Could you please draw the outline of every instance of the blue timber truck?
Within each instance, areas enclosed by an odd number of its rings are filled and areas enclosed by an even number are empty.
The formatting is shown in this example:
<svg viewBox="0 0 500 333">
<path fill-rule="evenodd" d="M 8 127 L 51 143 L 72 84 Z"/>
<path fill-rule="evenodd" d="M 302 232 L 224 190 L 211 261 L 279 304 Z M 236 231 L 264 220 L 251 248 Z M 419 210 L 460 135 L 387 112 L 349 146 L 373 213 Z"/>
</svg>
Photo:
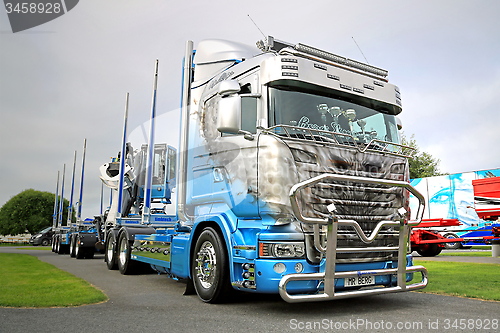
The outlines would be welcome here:
<svg viewBox="0 0 500 333">
<path fill-rule="evenodd" d="M 269 37 L 254 47 L 222 40 L 201 40 L 195 52 L 191 41 L 187 41 L 184 60 L 179 152 L 167 145 L 153 145 L 154 121 L 151 122 L 150 143 L 136 151 L 125 141 L 127 112 L 121 158 L 101 167 L 101 180 L 116 191 L 109 213 L 103 220 L 105 260 L 109 268 L 128 274 L 146 263 L 156 271 L 187 282 L 186 291 L 195 291 L 204 302 L 221 302 L 233 289 L 256 293 L 279 293 L 286 302 L 315 301 L 422 289 L 427 285 L 427 270 L 422 266 L 414 266 L 408 245 L 409 229 L 420 222 L 424 208 L 424 199 L 409 183 L 408 159 L 411 149 L 400 144 L 398 115 L 402 110 L 399 88 L 387 81 L 387 71 L 302 44 L 291 44 Z M 410 220 L 409 203 L 410 193 L 420 201 L 414 220 Z M 173 200 L 171 191 L 176 188 L 176 213 L 168 214 L 166 208 Z M 422 278 L 410 283 L 414 273 L 421 273 Z M 152 120 L 156 95 L 155 79 L 153 98 Z"/>
<path fill-rule="evenodd" d="M 102 241 L 98 243 L 98 238 L 101 227 L 98 220 L 83 220 L 81 216 L 83 195 L 84 174 L 86 146 L 86 140 L 85 138 L 83 150 L 81 173 L 81 179 L 78 206 L 76 217 L 77 220 L 75 224 L 72 219 L 73 215 L 73 199 L 75 178 L 76 152 L 75 150 L 71 185 L 71 198 L 68 207 L 68 216 L 66 225 L 62 225 L 63 209 L 64 182 L 65 178 L 65 165 L 64 165 L 61 189 L 61 197 L 59 201 L 59 212 L 58 206 L 59 172 L 57 180 L 55 201 L 54 208 L 52 234 L 52 251 L 61 254 L 67 254 L 78 259 L 87 258 L 93 258 L 95 251 L 103 249 Z"/>
</svg>

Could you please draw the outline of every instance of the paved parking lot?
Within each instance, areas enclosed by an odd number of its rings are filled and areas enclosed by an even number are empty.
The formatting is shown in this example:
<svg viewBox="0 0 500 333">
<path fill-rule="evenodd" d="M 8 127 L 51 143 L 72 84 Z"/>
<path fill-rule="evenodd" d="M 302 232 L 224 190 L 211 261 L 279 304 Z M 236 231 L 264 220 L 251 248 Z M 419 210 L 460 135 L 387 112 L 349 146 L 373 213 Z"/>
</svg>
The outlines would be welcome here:
<svg viewBox="0 0 500 333">
<path fill-rule="evenodd" d="M 57 255 L 50 251 L 22 250 L 0 247 L 0 252 L 13 252 L 30 254 L 88 281 L 105 292 L 110 299 L 106 303 L 70 308 L 28 309 L 0 308 L 0 333 L 53 332 L 209 332 L 324 332 L 328 331 L 349 332 L 405 331 L 410 332 L 454 332 L 453 323 L 472 322 L 483 325 L 479 332 L 500 332 L 499 328 L 493 329 L 491 319 L 500 319 L 500 302 L 491 302 L 462 298 L 434 295 L 415 292 L 373 296 L 326 302 L 294 304 L 288 304 L 276 295 L 256 295 L 242 294 L 230 303 L 213 305 L 201 302 L 196 295 L 183 296 L 184 285 L 166 277 L 154 274 L 130 276 L 123 276 L 117 271 L 108 271 L 101 255 L 91 260 L 77 260 L 65 255 Z M 490 320 L 489 329 L 484 328 Z M 461 331 L 468 332 L 472 330 L 467 328 Z"/>
</svg>

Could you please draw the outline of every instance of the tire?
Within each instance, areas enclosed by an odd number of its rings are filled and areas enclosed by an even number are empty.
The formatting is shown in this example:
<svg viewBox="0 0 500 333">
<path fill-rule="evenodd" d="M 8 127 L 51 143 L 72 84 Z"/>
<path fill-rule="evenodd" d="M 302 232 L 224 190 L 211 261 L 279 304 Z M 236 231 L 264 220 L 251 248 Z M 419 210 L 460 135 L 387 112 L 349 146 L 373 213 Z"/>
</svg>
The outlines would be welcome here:
<svg viewBox="0 0 500 333">
<path fill-rule="evenodd" d="M 54 235 L 52 237 L 52 252 L 56 253 L 54 252 L 56 252 L 56 247 L 57 237 L 58 236 Z"/>
<path fill-rule="evenodd" d="M 72 234 L 70 238 L 69 253 L 72 258 L 76 257 L 75 251 L 76 239 L 76 234 Z"/>
<path fill-rule="evenodd" d="M 95 250 L 92 248 L 87 248 L 86 252 L 85 253 L 85 258 L 88 259 L 92 259 L 94 258 Z"/>
<path fill-rule="evenodd" d="M 441 254 L 442 248 L 436 243 L 432 244 L 430 244 L 420 245 L 416 250 L 417 253 L 424 257 L 430 257 L 438 255 L 440 252 Z"/>
<path fill-rule="evenodd" d="M 46 238 L 42 240 L 41 243 L 42 246 L 48 246 L 50 244 L 50 240 Z"/>
<path fill-rule="evenodd" d="M 121 274 L 128 275 L 136 273 L 137 269 L 137 262 L 131 259 L 131 247 L 126 232 L 121 232 L 119 238 L 118 244 L 117 259 L 118 268 Z"/>
<path fill-rule="evenodd" d="M 75 255 L 76 259 L 83 259 L 85 256 L 86 249 L 81 247 L 79 243 L 79 241 L 78 237 L 75 237 Z"/>
<path fill-rule="evenodd" d="M 457 249 L 461 247 L 461 243 L 460 242 L 456 242 L 454 243 L 444 243 L 445 249 Z M 442 236 L 449 239 L 458 238 L 459 238 L 456 234 L 452 233 L 448 233 Z"/>
<path fill-rule="evenodd" d="M 63 250 L 61 245 L 61 241 L 60 237 L 57 237 L 56 248 L 56 253 L 59 254 L 63 254 Z"/>
<path fill-rule="evenodd" d="M 201 300 L 208 303 L 218 303 L 224 301 L 230 295 L 232 288 L 230 284 L 229 275 L 228 255 L 227 254 L 224 240 L 217 231 L 210 227 L 206 227 L 201 233 L 196 242 L 196 244 L 191 262 L 191 275 L 196 292 Z"/>
<path fill-rule="evenodd" d="M 116 236 L 115 232 L 111 231 L 110 231 L 107 236 L 106 240 L 105 255 L 105 259 L 107 266 L 109 270 L 115 270 L 118 268 L 117 261 L 116 246 L 117 248 L 116 240 Z"/>
</svg>

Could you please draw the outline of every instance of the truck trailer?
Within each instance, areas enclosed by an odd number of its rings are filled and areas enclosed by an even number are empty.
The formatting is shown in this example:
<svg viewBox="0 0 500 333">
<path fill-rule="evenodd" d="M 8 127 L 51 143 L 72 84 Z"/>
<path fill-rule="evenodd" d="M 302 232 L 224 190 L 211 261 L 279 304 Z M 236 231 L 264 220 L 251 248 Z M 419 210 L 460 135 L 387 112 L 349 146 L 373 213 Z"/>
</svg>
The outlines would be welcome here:
<svg viewBox="0 0 500 333">
<path fill-rule="evenodd" d="M 413 229 L 413 244 L 412 248 L 421 254 L 436 255 L 443 249 L 453 249 L 464 248 L 476 245 L 488 245 L 499 239 L 495 229 L 500 228 L 500 169 L 485 170 L 414 179 L 409 182 L 424 196 L 426 204 L 426 210 L 423 221 L 417 229 Z M 418 200 L 410 197 L 410 209 L 418 206 Z"/>
<path fill-rule="evenodd" d="M 412 149 L 401 145 L 399 131 L 401 124 L 397 116 L 403 110 L 399 88 L 388 82 L 385 70 L 302 44 L 292 44 L 268 37 L 255 47 L 223 40 L 203 40 L 194 51 L 192 42 L 188 40 L 184 56 L 179 149 L 153 142 L 158 65 L 156 66 L 149 144 L 137 149 L 126 143 L 127 106 L 125 114 L 122 150 L 117 159 L 101 167 L 101 180 L 115 192 L 109 213 L 101 218 L 106 264 L 127 275 L 145 264 L 158 272 L 186 282 L 186 292 L 194 291 L 203 302 L 221 302 L 234 290 L 255 293 L 279 293 L 286 302 L 316 301 L 423 289 L 427 284 L 427 270 L 422 266 L 414 266 L 409 250 L 409 229 L 421 221 L 425 204 L 422 195 L 409 184 L 408 160 Z M 409 201 L 410 193 L 419 200 L 418 207 L 410 214 Z M 173 189 L 177 196 L 175 214 L 168 214 L 166 209 L 173 201 Z M 421 278 L 411 283 L 414 273 L 420 273 Z"/>
</svg>

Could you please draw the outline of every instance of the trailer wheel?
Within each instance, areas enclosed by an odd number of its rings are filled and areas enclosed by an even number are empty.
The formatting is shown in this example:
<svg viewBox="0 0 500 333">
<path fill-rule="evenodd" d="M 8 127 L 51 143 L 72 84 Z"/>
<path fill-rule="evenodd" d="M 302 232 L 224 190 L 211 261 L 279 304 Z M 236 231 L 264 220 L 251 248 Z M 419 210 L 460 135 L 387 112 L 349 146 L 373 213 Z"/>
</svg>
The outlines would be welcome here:
<svg viewBox="0 0 500 333">
<path fill-rule="evenodd" d="M 460 242 L 457 242 L 453 243 L 444 243 L 445 248 L 448 249 L 457 249 L 461 247 L 461 243 Z M 458 237 L 456 234 L 452 233 L 448 233 L 442 236 L 449 239 L 458 238 Z"/>
<path fill-rule="evenodd" d="M 78 237 L 76 237 L 75 242 L 75 255 L 76 259 L 83 259 L 85 256 L 85 249 L 84 249 L 80 246 Z"/>
<path fill-rule="evenodd" d="M 117 246 L 116 241 L 116 234 L 112 231 L 110 231 L 107 236 L 106 240 L 105 255 L 105 259 L 107 266 L 109 270 L 116 270 L 118 267 L 117 263 L 116 246 Z"/>
<path fill-rule="evenodd" d="M 222 237 L 211 227 L 204 229 L 197 240 L 191 263 L 191 272 L 192 278 L 196 292 L 202 301 L 209 303 L 217 303 L 223 301 L 230 293 L 232 289 L 229 279 L 229 268 L 227 255 Z"/>
<path fill-rule="evenodd" d="M 58 236 L 56 235 L 54 235 L 54 237 L 52 247 L 53 249 L 51 250 L 55 253 L 56 253 L 57 247 Z"/>
<path fill-rule="evenodd" d="M 435 256 L 442 252 L 442 248 L 436 243 L 432 244 L 428 244 L 420 245 L 416 250 L 417 253 L 424 257 L 430 257 Z"/>
<path fill-rule="evenodd" d="M 53 252 L 55 252 L 55 247 L 56 239 L 55 241 L 56 237 L 55 235 L 52 235 L 52 239 L 51 250 Z"/>
<path fill-rule="evenodd" d="M 70 257 L 74 258 L 76 256 L 75 252 L 75 248 L 76 234 L 72 234 L 70 237 L 70 244 L 69 251 Z"/>
<path fill-rule="evenodd" d="M 64 251 L 63 250 L 61 243 L 61 237 L 58 237 L 57 240 L 56 249 L 56 253 L 59 254 L 63 254 Z"/>
<path fill-rule="evenodd" d="M 131 252 L 132 250 L 126 232 L 122 232 L 119 237 L 118 248 L 118 257 L 117 255 L 118 268 L 121 274 L 126 275 L 132 274 L 136 272 L 137 262 L 131 259 Z"/>
</svg>

